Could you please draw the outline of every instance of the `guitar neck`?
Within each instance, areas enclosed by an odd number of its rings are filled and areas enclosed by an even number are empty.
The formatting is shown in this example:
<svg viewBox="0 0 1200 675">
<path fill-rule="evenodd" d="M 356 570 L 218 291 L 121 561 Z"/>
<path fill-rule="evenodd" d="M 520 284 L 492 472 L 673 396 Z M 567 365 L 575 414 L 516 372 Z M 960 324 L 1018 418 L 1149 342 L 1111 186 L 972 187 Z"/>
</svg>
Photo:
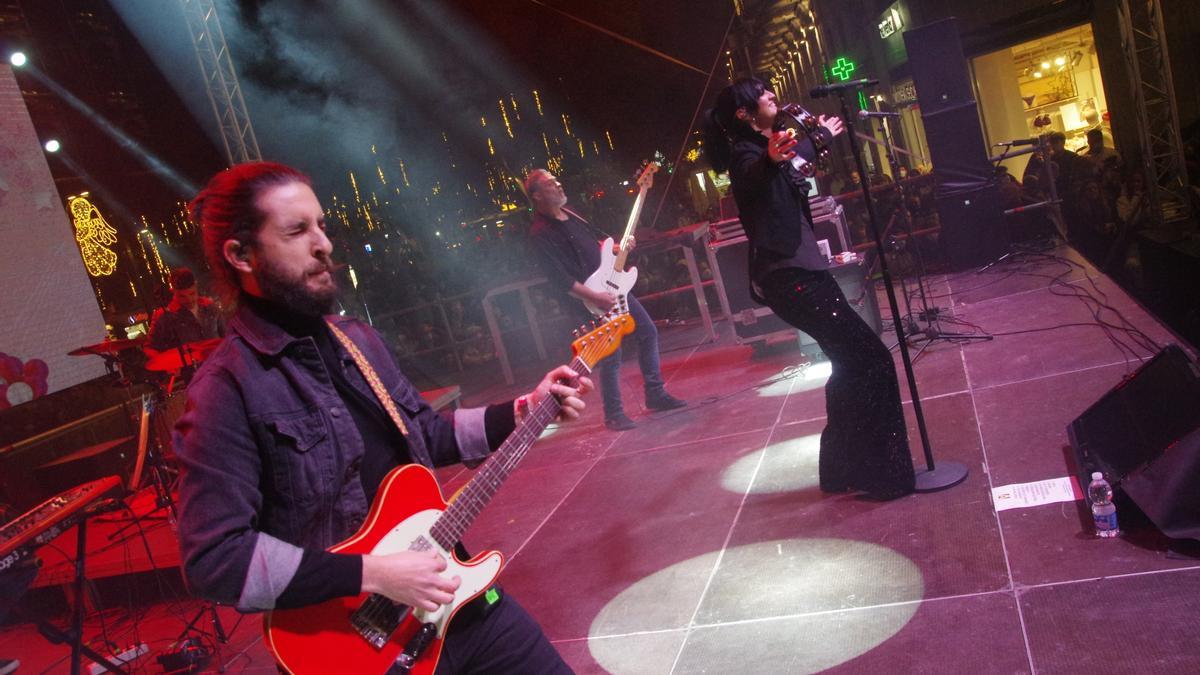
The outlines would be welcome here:
<svg viewBox="0 0 1200 675">
<path fill-rule="evenodd" d="M 561 407 L 555 396 L 548 395 L 532 408 L 524 420 L 520 423 L 431 527 L 430 534 L 445 550 L 451 549 L 461 538 L 463 534 L 490 501 L 503 482 L 524 457 L 528 450 L 545 429 L 559 414 Z M 570 364 L 571 369 L 578 373 L 586 374 L 591 370 L 578 356 Z"/>
<path fill-rule="evenodd" d="M 645 198 L 647 192 L 647 188 L 641 187 L 636 198 L 628 221 L 620 242 L 620 250 L 614 263 L 614 270 L 618 271 L 623 271 L 629 251 L 625 246 L 625 242 L 633 235 Z"/>
</svg>

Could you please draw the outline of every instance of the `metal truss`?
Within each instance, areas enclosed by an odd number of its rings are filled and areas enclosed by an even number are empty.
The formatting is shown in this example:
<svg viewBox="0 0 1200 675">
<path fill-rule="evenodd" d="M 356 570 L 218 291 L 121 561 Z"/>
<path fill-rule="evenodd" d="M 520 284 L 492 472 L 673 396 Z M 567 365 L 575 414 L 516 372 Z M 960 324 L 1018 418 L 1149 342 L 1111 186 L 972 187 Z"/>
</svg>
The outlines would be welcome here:
<svg viewBox="0 0 1200 675">
<path fill-rule="evenodd" d="M 212 108 L 217 119 L 227 159 L 231 165 L 243 162 L 261 160 L 261 153 L 250 120 L 213 0 L 179 0 L 184 13 Z"/>
<path fill-rule="evenodd" d="M 1120 0 L 1121 39 L 1135 101 L 1138 131 L 1152 212 L 1165 224 L 1186 220 L 1189 216 L 1188 176 L 1184 157 L 1160 0 Z"/>
</svg>

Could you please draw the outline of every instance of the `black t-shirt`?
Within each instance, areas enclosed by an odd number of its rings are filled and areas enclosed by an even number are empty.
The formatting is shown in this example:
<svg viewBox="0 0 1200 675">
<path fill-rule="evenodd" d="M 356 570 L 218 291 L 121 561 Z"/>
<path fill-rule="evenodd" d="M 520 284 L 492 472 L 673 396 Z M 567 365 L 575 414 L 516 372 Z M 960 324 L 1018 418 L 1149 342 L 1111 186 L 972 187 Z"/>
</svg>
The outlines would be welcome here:
<svg viewBox="0 0 1200 675">
<path fill-rule="evenodd" d="M 599 242 L 605 239 L 606 235 L 573 213 L 565 212 L 566 220 L 557 220 L 539 213 L 534 216 L 530 237 L 539 266 L 555 288 L 565 293 L 570 290 L 574 282 L 583 282 L 599 267 L 601 258 Z"/>
</svg>

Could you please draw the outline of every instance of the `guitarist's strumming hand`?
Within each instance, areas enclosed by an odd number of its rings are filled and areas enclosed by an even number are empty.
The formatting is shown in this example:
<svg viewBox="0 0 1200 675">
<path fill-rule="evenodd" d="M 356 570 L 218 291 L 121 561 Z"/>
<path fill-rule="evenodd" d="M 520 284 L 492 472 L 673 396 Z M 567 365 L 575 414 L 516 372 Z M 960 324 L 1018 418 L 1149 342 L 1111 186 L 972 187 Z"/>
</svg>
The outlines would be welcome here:
<svg viewBox="0 0 1200 675">
<path fill-rule="evenodd" d="M 575 282 L 571 289 L 570 294 L 584 301 L 590 302 L 600 308 L 604 312 L 608 312 L 616 304 L 617 296 L 613 293 L 609 291 L 597 291 L 579 282 Z"/>
<path fill-rule="evenodd" d="M 578 419 L 580 412 L 586 407 L 582 397 L 593 389 L 593 384 L 589 378 L 583 377 L 567 366 L 559 366 L 545 375 L 534 390 L 516 401 L 517 419 L 519 423 L 529 409 L 538 405 L 545 396 L 552 394 L 558 398 L 561 408 L 558 419 L 563 420 L 573 420 Z"/>
<path fill-rule="evenodd" d="M 396 602 L 427 611 L 436 611 L 440 606 L 451 602 L 461 582 L 460 576 L 448 578 L 441 575 L 447 568 L 447 560 L 436 551 L 405 551 L 397 553 L 382 555 L 362 555 L 362 592 L 380 594 Z"/>
</svg>

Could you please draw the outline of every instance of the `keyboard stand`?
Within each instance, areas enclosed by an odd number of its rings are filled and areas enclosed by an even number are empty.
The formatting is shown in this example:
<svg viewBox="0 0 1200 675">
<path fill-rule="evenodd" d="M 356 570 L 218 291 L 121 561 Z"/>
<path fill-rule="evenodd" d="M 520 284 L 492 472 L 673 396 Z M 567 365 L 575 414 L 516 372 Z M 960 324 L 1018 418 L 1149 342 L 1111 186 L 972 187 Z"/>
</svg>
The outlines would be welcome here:
<svg viewBox="0 0 1200 675">
<path fill-rule="evenodd" d="M 123 508 L 122 504 L 115 500 L 104 500 L 85 510 L 78 522 L 74 585 L 75 603 L 72 615 L 72 623 L 69 630 L 64 631 L 46 621 L 37 621 L 38 632 L 49 641 L 55 644 L 70 643 L 72 649 L 70 671 L 71 675 L 80 675 L 82 666 L 82 656 L 85 655 L 98 664 L 119 675 L 128 675 L 126 671 L 83 643 L 83 624 L 85 605 L 85 581 L 86 532 L 88 518 L 106 512 Z"/>
</svg>

